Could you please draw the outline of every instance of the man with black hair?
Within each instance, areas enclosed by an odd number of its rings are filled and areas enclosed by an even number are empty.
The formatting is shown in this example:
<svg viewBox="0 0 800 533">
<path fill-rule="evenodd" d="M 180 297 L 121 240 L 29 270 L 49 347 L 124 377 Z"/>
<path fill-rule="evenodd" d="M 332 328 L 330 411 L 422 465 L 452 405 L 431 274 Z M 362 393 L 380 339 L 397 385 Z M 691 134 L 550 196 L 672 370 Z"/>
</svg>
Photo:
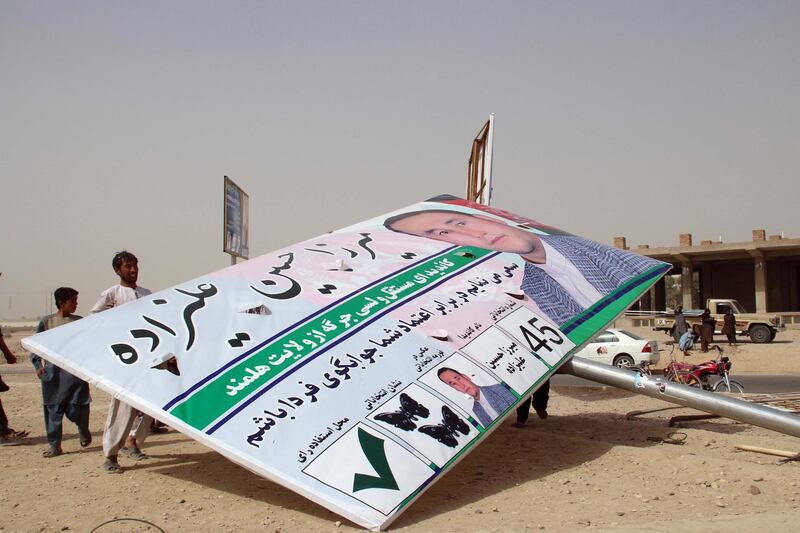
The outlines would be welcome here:
<svg viewBox="0 0 800 533">
<path fill-rule="evenodd" d="M 30 354 L 31 361 L 41 382 L 45 426 L 49 448 L 43 452 L 43 456 L 49 458 L 62 455 L 62 424 L 64 416 L 76 424 L 80 437 L 80 447 L 87 448 L 92 441 L 89 425 L 90 404 L 91 400 L 88 383 L 53 364 L 44 360 L 36 354 Z M 59 287 L 54 293 L 57 312 L 42 319 L 38 325 L 36 333 L 40 333 L 83 317 L 74 314 L 78 304 L 78 291 L 70 287 Z"/>
<path fill-rule="evenodd" d="M 140 450 L 139 445 L 143 443 L 153 419 L 114 397 L 110 404 L 103 436 L 103 450 L 106 459 L 102 467 L 105 471 L 111 473 L 121 473 L 122 469 L 118 462 L 118 454 L 121 453 L 136 461 L 146 459 L 146 455 Z M 150 290 L 137 285 L 138 279 L 138 260 L 134 254 L 124 250 L 114 255 L 111 265 L 121 281 L 103 292 L 90 312 L 97 313 L 127 303 L 151 294 Z"/>
<path fill-rule="evenodd" d="M 688 325 L 685 317 L 683 313 L 683 307 L 679 304 L 675 309 L 675 319 L 673 327 L 673 338 L 676 343 L 679 343 L 682 336 L 688 329 Z"/>
<path fill-rule="evenodd" d="M 521 289 L 551 321 L 560 326 L 636 276 L 659 264 L 654 259 L 627 253 L 574 235 L 538 234 L 517 225 L 511 225 L 500 219 L 481 214 L 473 214 L 447 209 L 427 209 L 397 214 L 385 220 L 383 226 L 393 231 L 441 241 L 461 246 L 473 246 L 493 251 L 517 254 L 525 261 Z"/>
<path fill-rule="evenodd" d="M 488 386 L 480 386 L 474 383 L 470 377 L 456 370 L 446 367 L 441 367 L 437 372 L 437 376 L 441 381 L 457 391 L 465 394 L 473 400 L 472 410 L 481 425 L 486 427 L 515 401 L 514 395 L 501 383 Z"/>
</svg>

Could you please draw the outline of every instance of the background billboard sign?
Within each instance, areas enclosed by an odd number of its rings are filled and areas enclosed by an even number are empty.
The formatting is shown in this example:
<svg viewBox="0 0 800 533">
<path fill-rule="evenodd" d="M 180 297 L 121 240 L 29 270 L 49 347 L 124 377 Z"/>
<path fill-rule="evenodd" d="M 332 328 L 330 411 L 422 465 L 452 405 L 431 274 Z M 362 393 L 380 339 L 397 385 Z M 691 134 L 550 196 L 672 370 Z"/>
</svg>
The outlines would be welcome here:
<svg viewBox="0 0 800 533">
<path fill-rule="evenodd" d="M 234 182 L 228 176 L 224 176 L 224 228 L 223 251 L 237 257 L 249 259 L 249 196 Z"/>
<path fill-rule="evenodd" d="M 494 130 L 494 114 L 492 113 L 473 141 L 468 164 L 467 199 L 476 203 L 487 205 L 491 204 L 492 184 L 493 134 Z"/>
</svg>

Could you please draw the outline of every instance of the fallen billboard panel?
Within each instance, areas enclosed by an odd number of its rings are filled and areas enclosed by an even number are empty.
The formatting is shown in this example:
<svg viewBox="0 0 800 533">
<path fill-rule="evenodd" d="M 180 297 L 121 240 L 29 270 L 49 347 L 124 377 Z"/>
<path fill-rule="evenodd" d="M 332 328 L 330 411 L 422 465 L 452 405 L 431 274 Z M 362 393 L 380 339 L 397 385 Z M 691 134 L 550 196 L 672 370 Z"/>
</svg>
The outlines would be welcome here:
<svg viewBox="0 0 800 533">
<path fill-rule="evenodd" d="M 241 465 L 295 491 L 365 527 L 383 529 L 484 438 L 582 345 L 620 314 L 667 271 L 671 266 L 584 239 L 511 213 L 446 196 L 405 208 L 212 273 L 115 308 L 25 339 L 23 346 L 212 448 Z"/>
</svg>

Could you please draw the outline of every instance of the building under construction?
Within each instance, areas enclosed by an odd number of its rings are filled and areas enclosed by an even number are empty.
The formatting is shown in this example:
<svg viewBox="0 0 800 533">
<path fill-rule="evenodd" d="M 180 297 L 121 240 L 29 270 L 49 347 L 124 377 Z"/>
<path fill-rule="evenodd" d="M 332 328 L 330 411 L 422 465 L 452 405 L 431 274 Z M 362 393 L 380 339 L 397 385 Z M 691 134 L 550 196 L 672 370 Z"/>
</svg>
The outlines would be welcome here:
<svg viewBox="0 0 800 533">
<path fill-rule="evenodd" d="M 700 308 L 708 298 L 729 298 L 738 300 L 747 311 L 782 314 L 787 324 L 800 322 L 800 238 L 785 238 L 781 235 L 766 235 L 765 229 L 752 230 L 752 240 L 747 242 L 725 243 L 717 241 L 703 241 L 698 245 L 693 244 L 691 234 L 680 234 L 678 246 L 652 248 L 647 245 L 640 245 L 632 251 L 673 265 L 673 269 L 640 300 L 639 307 L 643 310 L 664 310 L 669 304 L 667 296 L 667 285 L 671 280 L 669 276 L 680 275 L 680 292 L 678 300 L 685 308 Z M 625 237 L 615 237 L 614 247 L 628 249 Z"/>
</svg>

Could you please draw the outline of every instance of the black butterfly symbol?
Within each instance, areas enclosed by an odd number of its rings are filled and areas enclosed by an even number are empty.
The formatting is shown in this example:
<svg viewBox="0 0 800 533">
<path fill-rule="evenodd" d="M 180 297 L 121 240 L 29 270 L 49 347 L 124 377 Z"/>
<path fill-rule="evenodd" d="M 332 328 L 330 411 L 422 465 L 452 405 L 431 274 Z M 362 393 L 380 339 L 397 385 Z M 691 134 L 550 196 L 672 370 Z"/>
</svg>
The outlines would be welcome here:
<svg viewBox="0 0 800 533">
<path fill-rule="evenodd" d="M 458 445 L 458 440 L 455 438 L 458 431 L 466 436 L 469 432 L 469 425 L 445 405 L 443 405 L 441 411 L 442 411 L 443 423 L 436 425 L 426 425 L 419 428 L 418 431 L 430 436 L 445 445 L 452 448 Z"/>
<path fill-rule="evenodd" d="M 413 430 L 417 427 L 415 423 L 417 417 L 426 418 L 430 415 L 429 409 L 404 393 L 400 393 L 400 410 L 386 413 L 378 413 L 374 419 L 387 423 L 405 431 Z"/>
</svg>

